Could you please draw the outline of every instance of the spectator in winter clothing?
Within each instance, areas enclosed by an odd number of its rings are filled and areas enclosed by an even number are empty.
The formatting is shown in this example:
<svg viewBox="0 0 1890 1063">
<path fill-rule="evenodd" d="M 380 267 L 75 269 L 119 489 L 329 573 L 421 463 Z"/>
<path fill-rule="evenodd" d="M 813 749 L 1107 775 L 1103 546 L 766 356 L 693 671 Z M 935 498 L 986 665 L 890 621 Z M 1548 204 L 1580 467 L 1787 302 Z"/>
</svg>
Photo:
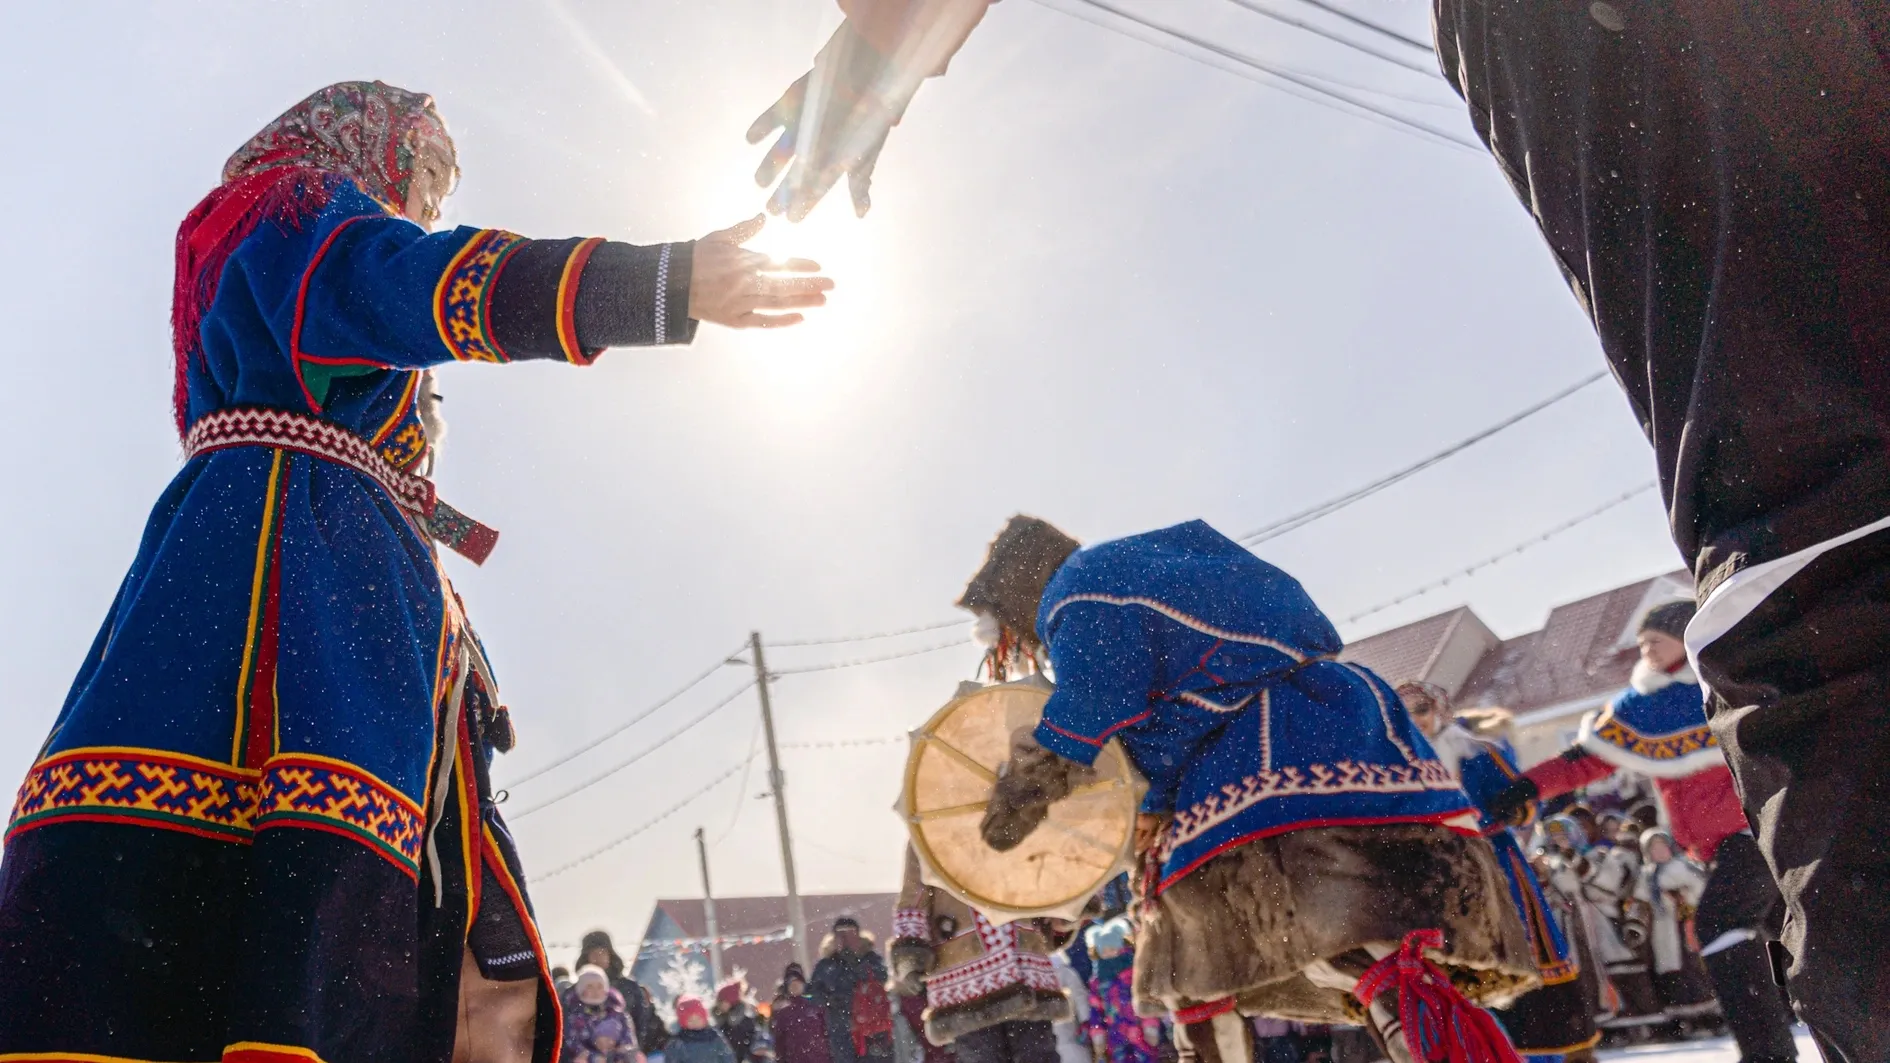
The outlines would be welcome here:
<svg viewBox="0 0 1890 1063">
<path fill-rule="evenodd" d="M 554 966 L 551 971 L 554 988 L 561 999 L 568 990 L 573 986 L 574 982 L 569 969 L 561 966 Z"/>
<path fill-rule="evenodd" d="M 653 1055 L 663 1052 L 668 1036 L 666 1026 L 647 993 L 637 982 L 628 976 L 624 962 L 614 948 L 609 934 L 602 930 L 594 930 L 583 937 L 576 966 L 596 965 L 606 972 L 612 988 L 619 993 L 632 1020 L 641 1051 Z"/>
<path fill-rule="evenodd" d="M 1790 1012 L 1772 981 L 1771 966 L 1761 935 L 1777 934 L 1783 906 L 1778 888 L 1749 829 L 1732 777 L 1713 732 L 1708 729 L 1702 691 L 1690 667 L 1682 637 L 1696 610 L 1692 602 L 1678 601 L 1654 607 L 1642 619 L 1637 636 L 1640 654 L 1629 687 L 1603 710 L 1584 719 L 1576 746 L 1528 771 L 1493 801 L 1492 814 L 1520 813 L 1533 800 L 1570 792 L 1628 768 L 1652 777 L 1670 816 L 1673 841 L 1711 869 L 1698 907 L 1696 927 L 1711 980 L 1744 1061 L 1796 1059 Z"/>
<path fill-rule="evenodd" d="M 1677 1019 L 1691 1019 L 1717 1011 L 1705 970 L 1688 932 L 1707 880 L 1705 872 L 1679 855 L 1667 830 L 1655 829 L 1645 832 L 1636 842 L 1643 859 L 1634 891 L 1636 920 L 1645 926 L 1638 934 L 1644 938 L 1652 967 L 1652 979 L 1666 1014 Z"/>
<path fill-rule="evenodd" d="M 807 997 L 807 986 L 804 971 L 799 964 L 789 964 L 786 968 L 771 1009 L 770 1026 L 777 1063 L 831 1063 L 824 1008 Z"/>
<path fill-rule="evenodd" d="M 640 1054 L 632 1021 L 626 1011 L 621 994 L 610 986 L 607 974 L 602 967 L 588 965 L 581 968 L 574 983 L 563 999 L 564 1025 L 562 1059 L 567 1063 L 638 1063 Z"/>
<path fill-rule="evenodd" d="M 868 985 L 883 987 L 888 978 L 887 968 L 875 950 L 871 936 L 862 932 L 856 919 L 844 915 L 836 920 L 811 979 L 812 999 L 824 1009 L 831 1063 L 855 1063 L 864 1058 L 891 1059 L 890 1001 L 883 998 L 886 1015 L 856 1014 L 855 998 L 861 988 Z M 856 1044 L 856 1033 L 867 1032 L 864 1052 Z M 876 1036 L 882 1028 L 886 1036 Z"/>
<path fill-rule="evenodd" d="M 665 1063 L 736 1063 L 735 1054 L 720 1032 L 712 1024 L 708 1009 L 700 999 L 693 997 L 682 997 L 677 1001 L 676 1012 L 679 1029 L 665 1047 Z"/>
<path fill-rule="evenodd" d="M 755 1058 L 754 1048 L 761 1034 L 760 1024 L 745 999 L 746 983 L 738 979 L 722 986 L 718 991 L 713 1009 L 714 1024 L 731 1048 L 737 1063 L 748 1063 Z"/>
</svg>

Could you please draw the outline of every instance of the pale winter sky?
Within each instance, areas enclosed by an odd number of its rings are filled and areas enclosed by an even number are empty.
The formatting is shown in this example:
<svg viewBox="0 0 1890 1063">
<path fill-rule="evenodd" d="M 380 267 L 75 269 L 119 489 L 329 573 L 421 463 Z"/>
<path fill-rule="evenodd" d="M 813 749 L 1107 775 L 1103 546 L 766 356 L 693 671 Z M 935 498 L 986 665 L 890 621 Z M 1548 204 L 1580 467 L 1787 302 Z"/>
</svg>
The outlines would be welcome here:
<svg viewBox="0 0 1890 1063">
<path fill-rule="evenodd" d="M 1387 473 L 1601 368 L 1597 344 L 1526 216 L 1487 157 L 1423 142 L 1079 22 L 1032 0 L 998 6 L 943 81 L 927 84 L 885 151 L 866 222 L 837 195 L 802 227 L 771 226 L 762 246 L 818 256 L 840 284 L 829 308 L 792 333 L 704 332 L 693 348 L 611 352 L 595 368 L 451 366 L 442 373 L 453 427 L 439 477 L 445 497 L 504 532 L 485 569 L 448 561 L 498 668 L 523 739 L 495 771 L 501 784 L 588 742 L 716 661 L 756 628 L 777 640 L 871 632 L 942 620 L 992 532 L 1014 511 L 1035 512 L 1092 541 L 1198 517 L 1237 534 Z M 830 0 L 126 3 L 0 4 L 1 198 L 13 205 L 0 273 L 0 342 L 13 376 L 0 396 L 0 441 L 10 498 L 0 536 L 0 776 L 10 789 L 25 771 L 134 551 L 148 509 L 176 468 L 167 320 L 173 231 L 237 144 L 309 90 L 343 78 L 378 78 L 436 95 L 461 147 L 464 177 L 445 222 L 650 241 L 696 237 L 758 208 L 745 126 L 805 65 L 839 19 Z M 1603 383 L 1472 451 L 1262 549 L 1342 618 L 1503 549 L 1652 479 L 1652 458 L 1617 391 Z M 806 748 L 806 743 L 891 738 L 925 718 L 977 664 L 970 645 L 890 663 L 783 678 L 775 695 L 804 889 L 841 892 L 895 887 L 903 832 L 893 814 L 901 745 Z M 734 666 L 576 762 L 517 788 L 509 805 L 529 872 L 547 871 L 622 835 L 737 764 L 752 749 L 753 694 L 584 794 L 520 819 L 519 812 L 649 746 L 744 681 Z M 697 893 L 692 830 L 708 829 L 719 893 L 776 893 L 782 876 L 759 767 L 600 858 L 533 886 L 548 940 L 567 943 L 595 924 L 634 940 L 655 897 Z M 1552 605 L 1678 566 L 1656 498 L 1646 495 L 1528 553 L 1349 629 L 1351 637 L 1467 602 L 1503 634 L 1535 628 Z M 1464 109 L 1437 79 L 1395 70 L 1214 0 L 1119 0 L 1250 54 L 1404 97 L 1406 112 L 1466 137 Z M 924 647 L 959 634 L 957 629 L 871 643 L 774 651 L 781 669 Z M 1350 0 L 1354 11 L 1427 37 L 1421 0 Z"/>
</svg>

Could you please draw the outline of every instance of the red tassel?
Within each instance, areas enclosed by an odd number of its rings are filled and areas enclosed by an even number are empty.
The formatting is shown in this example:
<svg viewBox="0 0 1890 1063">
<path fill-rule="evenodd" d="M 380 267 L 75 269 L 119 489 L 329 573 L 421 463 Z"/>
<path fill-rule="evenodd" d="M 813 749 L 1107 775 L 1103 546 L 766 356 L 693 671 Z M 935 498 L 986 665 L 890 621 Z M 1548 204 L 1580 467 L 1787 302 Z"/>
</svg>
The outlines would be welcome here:
<svg viewBox="0 0 1890 1063">
<path fill-rule="evenodd" d="M 1412 1058 L 1420 1063 L 1521 1063 L 1520 1057 L 1495 1018 L 1463 996 L 1444 970 L 1425 956 L 1425 948 L 1442 949 L 1444 936 L 1439 929 L 1414 930 L 1405 937 L 1400 951 L 1377 962 L 1360 978 L 1354 994 L 1367 1006 L 1387 988 L 1396 991 L 1403 1035 Z"/>
<path fill-rule="evenodd" d="M 331 178 L 315 170 L 278 166 L 217 187 L 194 207 L 179 226 L 175 244 L 175 271 L 172 312 L 174 367 L 173 412 L 180 440 L 187 430 L 189 359 L 201 344 L 200 325 L 213 300 L 227 259 L 265 218 L 295 226 L 327 205 L 332 191 Z"/>
</svg>

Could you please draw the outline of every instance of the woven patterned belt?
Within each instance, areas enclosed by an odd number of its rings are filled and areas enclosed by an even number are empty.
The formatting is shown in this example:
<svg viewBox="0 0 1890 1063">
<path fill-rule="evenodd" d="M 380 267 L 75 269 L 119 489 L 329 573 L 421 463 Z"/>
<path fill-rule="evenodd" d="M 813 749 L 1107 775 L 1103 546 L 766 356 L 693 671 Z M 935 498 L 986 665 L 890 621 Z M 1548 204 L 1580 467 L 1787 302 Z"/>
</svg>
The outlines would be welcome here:
<svg viewBox="0 0 1890 1063">
<path fill-rule="evenodd" d="M 461 513 L 437 497 L 434 485 L 428 479 L 401 470 L 384 459 L 366 440 L 333 423 L 290 411 L 262 408 L 232 408 L 206 414 L 192 425 L 183 443 L 186 460 L 215 451 L 250 446 L 288 449 L 351 468 L 376 481 L 425 534 L 477 564 L 483 564 L 495 546 L 499 532 Z"/>
</svg>

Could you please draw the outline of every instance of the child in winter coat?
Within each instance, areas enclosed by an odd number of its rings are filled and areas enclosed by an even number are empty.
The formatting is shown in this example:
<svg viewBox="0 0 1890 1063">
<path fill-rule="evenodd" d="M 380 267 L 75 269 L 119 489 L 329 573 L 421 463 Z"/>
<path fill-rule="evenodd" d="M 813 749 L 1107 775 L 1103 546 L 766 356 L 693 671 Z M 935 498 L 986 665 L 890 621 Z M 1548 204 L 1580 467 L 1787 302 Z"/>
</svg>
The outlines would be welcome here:
<svg viewBox="0 0 1890 1063">
<path fill-rule="evenodd" d="M 665 1063 L 736 1063 L 734 1052 L 725 1038 L 711 1023 L 709 1012 L 702 1000 L 694 997 L 682 997 L 677 1001 L 676 1010 L 679 1030 L 668 1042 L 665 1049 Z"/>
<path fill-rule="evenodd" d="M 786 968 L 771 1010 L 769 1026 L 778 1063 L 831 1063 L 824 1008 L 807 997 L 806 977 L 800 964 L 789 964 Z"/>
<path fill-rule="evenodd" d="M 1089 927 L 1084 940 L 1092 959 L 1093 971 L 1089 984 L 1088 1031 L 1095 1063 L 1156 1063 L 1159 1053 L 1160 1021 L 1140 1018 L 1135 1012 L 1132 985 L 1134 951 L 1130 938 L 1133 929 L 1126 915 Z"/>
<path fill-rule="evenodd" d="M 1645 831 L 1639 839 L 1643 862 L 1634 892 L 1638 920 L 1645 923 L 1646 948 L 1651 955 L 1654 986 L 1668 1016 L 1685 1020 L 1717 1010 L 1711 984 L 1690 933 L 1693 916 L 1706 885 L 1706 873 L 1678 853 L 1671 836 L 1664 828 Z"/>
<path fill-rule="evenodd" d="M 587 965 L 579 969 L 574 983 L 564 999 L 564 1033 L 562 1058 L 568 1063 L 641 1063 L 642 1058 L 632 1022 L 621 995 L 610 986 L 608 975 L 601 967 Z"/>
</svg>

